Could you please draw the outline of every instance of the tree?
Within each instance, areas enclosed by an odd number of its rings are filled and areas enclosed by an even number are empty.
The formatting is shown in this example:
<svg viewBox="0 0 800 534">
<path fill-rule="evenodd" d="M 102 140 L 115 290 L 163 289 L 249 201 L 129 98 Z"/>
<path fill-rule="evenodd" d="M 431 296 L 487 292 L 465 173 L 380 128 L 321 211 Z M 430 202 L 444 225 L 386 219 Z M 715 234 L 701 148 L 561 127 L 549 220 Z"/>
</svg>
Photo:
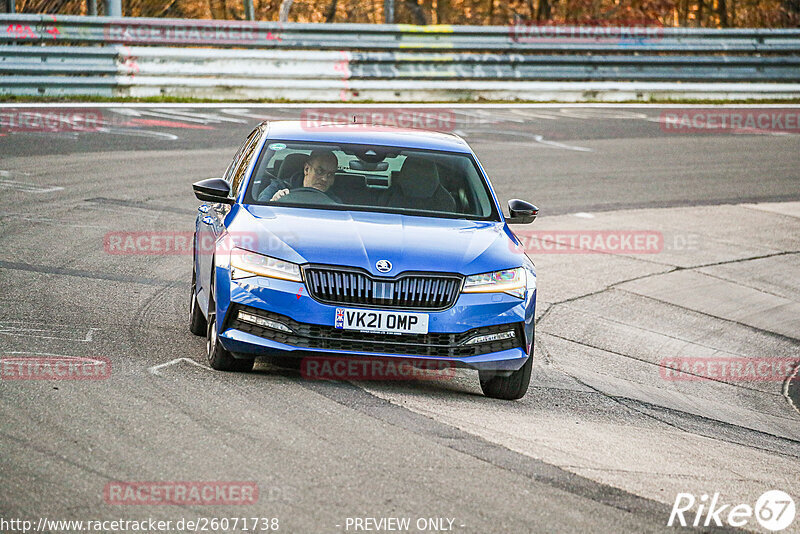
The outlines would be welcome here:
<svg viewBox="0 0 800 534">
<path fill-rule="evenodd" d="M 422 25 L 427 24 L 427 20 L 424 12 L 422 7 L 418 2 L 418 0 L 405 0 L 405 4 L 407 8 L 410 12 L 413 18 L 415 24 Z"/>
<path fill-rule="evenodd" d="M 337 0 L 331 0 L 329 5 L 325 12 L 325 22 L 333 22 L 335 18 L 337 4 Z"/>
<path fill-rule="evenodd" d="M 437 5 L 437 24 L 450 24 L 450 0 L 438 0 Z"/>
<path fill-rule="evenodd" d="M 225 0 L 208 0 L 209 4 L 209 8 L 212 18 L 217 19 L 226 19 L 226 11 Z"/>
</svg>

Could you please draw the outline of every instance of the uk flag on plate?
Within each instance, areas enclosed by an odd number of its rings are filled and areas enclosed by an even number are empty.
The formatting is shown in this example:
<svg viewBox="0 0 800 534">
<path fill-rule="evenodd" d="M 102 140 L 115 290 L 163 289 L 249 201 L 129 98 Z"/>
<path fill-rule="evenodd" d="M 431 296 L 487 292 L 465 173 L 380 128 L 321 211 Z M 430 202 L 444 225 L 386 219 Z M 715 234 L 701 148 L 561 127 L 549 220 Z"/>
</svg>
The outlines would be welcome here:
<svg viewBox="0 0 800 534">
<path fill-rule="evenodd" d="M 344 309 L 340 308 L 336 308 L 335 324 L 335 328 L 339 329 L 343 329 L 344 319 Z"/>
</svg>

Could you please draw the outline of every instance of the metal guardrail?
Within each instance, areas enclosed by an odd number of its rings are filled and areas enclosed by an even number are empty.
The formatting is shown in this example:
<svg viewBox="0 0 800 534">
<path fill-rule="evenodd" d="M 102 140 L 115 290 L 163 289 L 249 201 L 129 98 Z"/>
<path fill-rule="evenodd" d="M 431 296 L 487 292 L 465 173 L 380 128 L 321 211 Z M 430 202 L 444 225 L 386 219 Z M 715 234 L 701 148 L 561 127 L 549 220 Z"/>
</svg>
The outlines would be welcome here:
<svg viewBox="0 0 800 534">
<path fill-rule="evenodd" d="M 293 24 L 188 20 L 22 15 L 0 15 L 0 60 L 0 94 L 52 95 L 77 94 L 151 96 L 160 94 L 217 98 L 279 98 L 320 100 L 498 98 L 559 99 L 555 86 L 572 100 L 638 98 L 714 94 L 713 98 L 740 97 L 800 97 L 800 30 L 633 28 L 584 28 L 367 25 L 359 24 Z"/>
<path fill-rule="evenodd" d="M 59 47 L 5 46 L 0 49 L 0 74 L 16 74 L 47 75 L 51 74 L 80 75 L 118 75 L 118 50 L 114 47 Z"/>
<path fill-rule="evenodd" d="M 585 81 L 644 80 L 722 81 L 735 82 L 769 81 L 800 82 L 800 56 L 753 57 L 749 56 L 676 56 L 653 57 L 632 55 L 574 56 L 570 55 L 426 54 L 275 50 L 221 50 L 150 47 L 59 47 L 4 46 L 0 58 L 0 74 L 4 74 L 144 77 L 170 76 L 226 78 L 226 77 L 357 80 L 404 79 L 449 80 L 574 80 Z"/>
<path fill-rule="evenodd" d="M 91 17 L 52 15 L 0 15 L 0 42 L 108 44 L 262 48 L 381 50 L 410 50 L 441 49 L 465 51 L 621 51 L 769 52 L 800 52 L 800 30 L 746 29 L 641 28 L 594 28 L 531 26 L 456 26 L 440 25 L 426 26 L 358 24 L 314 24 L 205 20 Z"/>
<path fill-rule="evenodd" d="M 562 55 L 476 54 L 472 53 L 437 55 L 383 53 L 352 53 L 348 65 L 350 77 L 356 79 L 406 78 L 445 79 L 567 80 L 585 81 L 646 80 L 751 82 L 756 81 L 800 81 L 800 56 L 757 57 L 751 56 L 690 55 L 670 56 L 648 56 L 628 54 L 600 55 Z"/>
</svg>

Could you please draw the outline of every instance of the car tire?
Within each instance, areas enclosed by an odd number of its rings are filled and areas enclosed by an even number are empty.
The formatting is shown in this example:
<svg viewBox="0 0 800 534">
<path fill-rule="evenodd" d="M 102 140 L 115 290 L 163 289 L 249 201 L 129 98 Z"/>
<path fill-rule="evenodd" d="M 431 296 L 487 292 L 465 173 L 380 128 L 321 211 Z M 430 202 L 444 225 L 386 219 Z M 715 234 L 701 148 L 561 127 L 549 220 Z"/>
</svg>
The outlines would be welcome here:
<svg viewBox="0 0 800 534">
<path fill-rule="evenodd" d="M 211 297 L 209 306 L 207 334 L 207 357 L 209 366 L 214 370 L 240 372 L 247 372 L 252 370 L 255 362 L 254 358 L 235 358 L 221 343 L 218 336 L 218 328 L 214 302 L 213 297 L 214 293 L 212 284 L 210 293 Z"/>
<path fill-rule="evenodd" d="M 189 315 L 190 319 L 189 328 L 192 334 L 199 336 L 207 335 L 207 320 L 198 306 L 196 292 L 196 275 L 193 267 L 193 269 L 189 308 Z"/>
<path fill-rule="evenodd" d="M 479 371 L 479 377 L 481 388 L 485 396 L 498 399 L 507 400 L 516 400 L 522 398 L 526 393 L 529 385 L 533 362 L 532 353 L 523 365 L 519 370 L 513 372 L 508 376 L 499 376 L 493 371 Z"/>
</svg>

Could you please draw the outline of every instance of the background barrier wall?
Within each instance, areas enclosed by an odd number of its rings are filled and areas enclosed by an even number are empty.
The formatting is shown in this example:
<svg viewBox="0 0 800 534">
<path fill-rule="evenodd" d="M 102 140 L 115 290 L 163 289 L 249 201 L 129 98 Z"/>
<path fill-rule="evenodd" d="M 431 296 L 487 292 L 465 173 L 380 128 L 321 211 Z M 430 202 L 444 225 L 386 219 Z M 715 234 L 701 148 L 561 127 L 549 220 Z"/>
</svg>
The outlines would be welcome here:
<svg viewBox="0 0 800 534">
<path fill-rule="evenodd" d="M 800 97 L 800 30 L 564 27 L 517 26 L 503 27 L 320 24 L 26 15 L 0 15 L 0 95 L 178 96 L 223 99 L 274 98 L 329 101 L 519 99 L 572 101 L 591 100 L 635 100 L 679 98 L 724 99 Z"/>
</svg>

